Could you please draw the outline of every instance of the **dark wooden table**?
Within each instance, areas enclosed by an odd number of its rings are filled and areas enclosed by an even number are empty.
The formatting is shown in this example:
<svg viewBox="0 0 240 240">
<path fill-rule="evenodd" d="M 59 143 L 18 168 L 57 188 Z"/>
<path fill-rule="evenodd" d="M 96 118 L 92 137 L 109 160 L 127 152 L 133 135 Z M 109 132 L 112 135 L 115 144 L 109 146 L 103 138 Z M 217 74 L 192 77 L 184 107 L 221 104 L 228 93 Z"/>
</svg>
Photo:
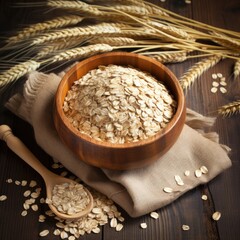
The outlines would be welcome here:
<svg viewBox="0 0 240 240">
<path fill-rule="evenodd" d="M 178 240 L 182 239 L 187 240 L 236 240 L 240 239 L 240 130 L 239 126 L 240 120 L 240 114 L 229 118 L 218 117 L 213 129 L 220 134 L 220 142 L 229 146 L 232 150 L 230 156 L 232 163 L 232 167 L 221 174 L 207 184 L 196 188 L 187 193 L 171 204 L 157 211 L 160 215 L 159 220 L 153 221 L 148 215 L 133 219 L 124 214 L 126 218 L 122 232 L 117 232 L 105 224 L 100 234 L 87 234 L 79 239 L 96 239 L 112 240 L 123 239 L 132 240 Z M 36 180 L 43 189 L 44 195 L 44 183 L 40 176 L 8 149 L 5 143 L 0 140 L 0 195 L 5 194 L 9 198 L 4 202 L 0 202 L 0 240 L 30 240 L 39 239 L 38 233 L 44 229 L 54 230 L 54 223 L 50 221 L 43 223 L 38 223 L 38 216 L 46 210 L 42 208 L 35 212 L 31 211 L 26 217 L 21 217 L 23 198 L 23 188 L 14 184 L 7 184 L 5 179 L 22 180 Z M 232 75 L 233 61 L 225 60 L 205 73 L 193 86 L 186 96 L 187 106 L 205 115 L 213 116 L 219 106 L 240 98 L 240 79 L 234 81 Z M 166 0 L 165 4 L 155 1 L 162 6 L 177 13 L 215 26 L 232 30 L 240 31 L 240 0 L 220 0 L 216 1 L 200 0 L 192 0 L 192 4 L 186 4 L 180 0 Z M 6 109 L 0 112 L 0 124 L 7 124 L 11 126 L 14 132 L 46 166 L 50 167 L 52 160 L 35 142 L 32 128 L 29 124 L 20 119 Z M 11 8 L 11 3 L 18 1 L 2 1 L 0 7 L 0 24 L 2 36 L 15 29 L 20 24 L 35 22 L 45 17 L 32 13 L 30 8 Z M 210 90 L 212 81 L 211 74 L 221 72 L 227 78 L 227 94 L 211 94 Z M 185 70 L 197 60 L 193 59 L 182 64 L 168 65 L 179 78 Z M 223 215 L 218 222 L 211 220 L 211 214 L 215 211 L 220 211 Z M 140 222 L 147 222 L 148 228 L 144 230 L 139 227 Z M 181 228 L 182 224 L 190 225 L 190 230 L 184 232 Z M 51 234 L 41 239 L 61 239 Z M 202 193 L 208 196 L 207 202 L 201 199 Z"/>
</svg>

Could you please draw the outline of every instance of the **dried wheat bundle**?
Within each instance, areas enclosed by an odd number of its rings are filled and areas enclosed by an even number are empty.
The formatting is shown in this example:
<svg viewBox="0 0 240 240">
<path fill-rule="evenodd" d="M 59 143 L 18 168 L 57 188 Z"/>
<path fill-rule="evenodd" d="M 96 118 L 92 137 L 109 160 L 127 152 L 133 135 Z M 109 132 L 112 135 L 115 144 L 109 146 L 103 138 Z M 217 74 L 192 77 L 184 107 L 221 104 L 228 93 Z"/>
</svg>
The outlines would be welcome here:
<svg viewBox="0 0 240 240">
<path fill-rule="evenodd" d="M 216 65 L 222 58 L 221 56 L 215 55 L 210 57 L 209 57 L 202 60 L 193 65 L 180 79 L 180 83 L 183 89 L 185 89 L 189 88 L 198 77 L 202 75 L 203 72 Z"/>
<path fill-rule="evenodd" d="M 207 57 L 194 65 L 180 79 L 181 84 L 184 89 L 188 89 L 196 79 L 205 71 L 216 64 L 223 58 L 231 58 L 235 60 L 234 74 L 235 78 L 239 75 L 239 65 L 240 57 L 236 53 L 240 45 L 240 33 L 208 25 L 182 16 L 146 1 L 140 0 L 88 0 L 84 1 L 56 0 L 48 0 L 45 2 L 36 2 L 31 4 L 37 7 L 46 6 L 51 9 L 59 9 L 64 11 L 64 16 L 40 23 L 34 24 L 18 32 L 16 36 L 11 37 L 8 41 L 14 42 L 8 50 L 11 50 L 1 62 L 10 59 L 9 63 L 20 62 L 34 62 L 43 66 L 64 61 L 66 63 L 74 59 L 81 59 L 102 52 L 122 49 L 152 57 L 163 63 L 181 62 L 192 58 Z M 9 69 L 0 74 L 2 79 L 0 87 L 12 80 L 7 80 L 6 76 L 15 81 L 19 77 L 38 67 L 27 68 L 23 63 L 25 70 L 11 78 L 7 73 L 14 68 Z M 83 18 L 84 22 L 79 25 Z M 15 67 L 20 68 L 17 64 Z M 191 55 L 187 54 L 191 51 Z"/>
<path fill-rule="evenodd" d="M 233 115 L 238 114 L 240 113 L 240 100 L 239 100 L 232 102 L 223 106 L 218 109 L 218 114 L 222 115 L 224 117 L 229 117 Z"/>
</svg>

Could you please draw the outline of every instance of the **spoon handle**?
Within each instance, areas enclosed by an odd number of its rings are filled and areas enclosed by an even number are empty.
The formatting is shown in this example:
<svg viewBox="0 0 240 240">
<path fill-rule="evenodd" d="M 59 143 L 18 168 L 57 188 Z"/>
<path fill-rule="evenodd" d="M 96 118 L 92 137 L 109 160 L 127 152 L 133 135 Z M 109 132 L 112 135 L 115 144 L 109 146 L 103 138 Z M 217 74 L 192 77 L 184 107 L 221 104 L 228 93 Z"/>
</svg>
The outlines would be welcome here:
<svg viewBox="0 0 240 240">
<path fill-rule="evenodd" d="M 52 174 L 48 169 L 43 166 L 40 162 L 33 154 L 23 143 L 20 139 L 13 135 L 12 131 L 10 127 L 6 125 L 0 125 L 0 139 L 6 142 L 7 146 L 15 153 L 27 163 L 34 169 L 45 179 L 49 177 L 49 174 Z"/>
</svg>

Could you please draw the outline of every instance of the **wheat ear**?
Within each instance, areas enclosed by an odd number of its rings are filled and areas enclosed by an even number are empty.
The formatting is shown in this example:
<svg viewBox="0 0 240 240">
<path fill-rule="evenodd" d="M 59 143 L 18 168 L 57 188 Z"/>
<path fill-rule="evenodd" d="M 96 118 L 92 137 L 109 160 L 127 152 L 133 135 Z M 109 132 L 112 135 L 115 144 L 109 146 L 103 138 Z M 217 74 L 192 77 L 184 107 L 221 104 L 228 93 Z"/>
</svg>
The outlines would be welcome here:
<svg viewBox="0 0 240 240">
<path fill-rule="evenodd" d="M 85 13 L 92 15 L 98 15 L 101 13 L 97 8 L 86 3 L 81 1 L 75 1 L 57 0 L 58 1 L 52 0 L 48 0 L 47 2 L 47 6 L 49 6 L 53 8 L 65 9 Z"/>
<path fill-rule="evenodd" d="M 219 44 L 220 45 L 224 46 L 224 47 L 240 51 L 240 41 L 237 40 L 233 38 L 231 38 L 223 34 L 221 34 L 217 32 L 213 31 L 215 32 L 211 32 L 212 35 L 217 37 L 213 37 L 213 41 Z"/>
<path fill-rule="evenodd" d="M 60 41 L 52 42 L 52 43 L 47 45 L 47 46 L 42 47 L 38 53 L 37 53 L 36 57 L 38 58 L 42 58 L 54 53 L 60 50 L 67 49 L 71 48 L 76 47 L 82 44 L 86 39 L 78 38 L 74 38 L 67 41 L 62 40 Z"/>
<path fill-rule="evenodd" d="M 238 60 L 236 60 L 234 66 L 234 79 L 237 79 L 239 77 L 240 73 L 240 59 Z"/>
<path fill-rule="evenodd" d="M 180 79 L 180 83 L 183 89 L 189 88 L 197 78 L 201 76 L 203 73 L 204 72 L 218 63 L 222 58 L 222 56 L 216 55 L 206 58 L 198 62 L 191 67 Z"/>
<path fill-rule="evenodd" d="M 187 39 L 191 39 L 191 38 L 188 33 L 183 30 L 179 28 L 174 27 L 169 25 L 166 25 L 162 23 L 154 21 L 147 21 L 148 24 L 152 26 L 157 28 L 158 29 L 163 31 L 168 34 L 177 38 Z"/>
<path fill-rule="evenodd" d="M 186 60 L 187 60 L 187 51 L 169 51 L 167 52 L 160 52 L 157 54 L 151 54 L 151 52 L 147 53 L 141 53 L 141 55 L 148 55 L 148 56 L 153 58 L 162 63 L 173 63 L 182 62 Z"/>
<path fill-rule="evenodd" d="M 21 77 L 28 73 L 37 69 L 40 67 L 40 63 L 32 60 L 28 60 L 28 61 L 18 64 L 0 74 L 0 87 L 4 87 L 4 86 L 17 80 Z"/>
<path fill-rule="evenodd" d="M 240 113 L 240 100 L 238 100 L 233 102 L 232 102 L 228 104 L 224 105 L 218 109 L 218 114 L 222 115 L 224 117 L 229 117 L 235 114 L 236 114 Z"/>
<path fill-rule="evenodd" d="M 126 37 L 103 37 L 99 38 L 93 38 L 88 41 L 91 44 L 101 43 L 106 44 L 113 46 L 125 46 L 132 45 L 137 43 L 134 39 Z"/>
<path fill-rule="evenodd" d="M 25 28 L 21 31 L 15 36 L 10 37 L 7 42 L 10 43 L 15 43 L 21 40 L 27 39 L 28 38 L 34 36 L 39 33 L 47 30 L 54 29 L 67 26 L 73 25 L 77 24 L 83 20 L 83 17 L 82 17 L 75 15 L 67 15 L 69 16 L 58 17 L 54 19 L 41 23 L 33 24 L 26 28 Z"/>
<path fill-rule="evenodd" d="M 94 55 L 100 53 L 112 51 L 113 49 L 110 45 L 106 44 L 96 44 L 94 45 L 90 45 L 82 47 L 70 49 L 60 53 L 49 59 L 48 60 L 49 63 L 54 63 L 64 61 L 62 60 L 67 61 L 71 60 L 80 59 Z"/>
<path fill-rule="evenodd" d="M 46 34 L 43 35 L 33 40 L 32 45 L 37 45 L 51 42 L 59 40 L 68 40 L 74 38 L 87 37 L 108 35 L 113 34 L 120 33 L 121 31 L 120 27 L 122 26 L 121 24 L 107 23 L 99 23 L 101 24 L 97 24 L 84 27 L 77 27 L 64 29 Z"/>
</svg>

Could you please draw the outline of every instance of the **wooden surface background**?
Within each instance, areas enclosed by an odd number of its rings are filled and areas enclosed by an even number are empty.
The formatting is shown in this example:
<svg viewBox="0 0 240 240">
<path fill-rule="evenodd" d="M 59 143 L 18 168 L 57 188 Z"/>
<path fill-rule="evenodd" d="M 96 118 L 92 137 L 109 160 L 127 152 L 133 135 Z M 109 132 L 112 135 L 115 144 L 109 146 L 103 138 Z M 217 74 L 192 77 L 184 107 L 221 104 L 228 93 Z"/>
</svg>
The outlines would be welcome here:
<svg viewBox="0 0 240 240">
<path fill-rule="evenodd" d="M 232 163 L 232 167 L 218 176 L 208 184 L 196 188 L 190 191 L 174 202 L 159 210 L 160 218 L 156 221 L 146 215 L 135 219 L 129 217 L 124 213 L 126 220 L 122 232 L 117 232 L 105 224 L 100 234 L 87 234 L 80 238 L 88 240 L 118 240 L 123 239 L 132 240 L 240 240 L 240 145 L 240 114 L 229 118 L 218 117 L 212 130 L 219 133 L 221 143 L 228 145 L 232 150 L 230 156 Z M 23 188 L 14 184 L 7 184 L 5 179 L 21 180 L 25 179 L 29 181 L 33 179 L 43 188 L 42 192 L 44 196 L 44 183 L 40 176 L 7 148 L 6 144 L 0 141 L 0 195 L 4 194 L 8 196 L 7 202 L 0 202 L 0 240 L 30 240 L 39 239 L 38 233 L 44 229 L 54 230 L 53 222 L 38 223 L 39 214 L 45 212 L 42 208 L 37 212 L 31 212 L 25 217 L 21 216 L 23 197 Z M 186 94 L 187 106 L 205 115 L 216 116 L 216 109 L 220 106 L 240 98 L 240 79 L 232 80 L 233 60 L 224 60 L 204 74 L 196 82 Z M 158 1 L 152 1 L 172 11 L 197 20 L 219 27 L 240 31 L 240 0 L 192 0 L 192 4 L 186 4 L 180 0 L 166 0 L 164 4 Z M 38 9 L 11 7 L 17 0 L 6 1 L 0 0 L 0 24 L 1 38 L 24 24 L 43 20 L 46 16 Z M 7 124 L 11 126 L 14 132 L 46 166 L 51 167 L 52 159 L 35 143 L 33 131 L 30 125 L 5 109 L 0 114 L 0 124 Z M 211 74 L 221 72 L 227 78 L 227 94 L 212 94 L 210 90 L 212 81 Z M 197 60 L 193 59 L 181 64 L 168 65 L 178 78 Z M 221 218 L 217 223 L 211 219 L 211 214 L 217 210 L 223 214 Z M 188 231 L 182 231 L 181 224 L 187 224 L 192 228 Z M 148 228 L 144 230 L 139 227 L 140 222 L 147 222 Z M 61 239 L 51 234 L 41 239 Z M 208 197 L 208 201 L 202 201 L 201 196 L 204 192 Z M 1 97 L 1 105 L 6 101 Z"/>
</svg>

